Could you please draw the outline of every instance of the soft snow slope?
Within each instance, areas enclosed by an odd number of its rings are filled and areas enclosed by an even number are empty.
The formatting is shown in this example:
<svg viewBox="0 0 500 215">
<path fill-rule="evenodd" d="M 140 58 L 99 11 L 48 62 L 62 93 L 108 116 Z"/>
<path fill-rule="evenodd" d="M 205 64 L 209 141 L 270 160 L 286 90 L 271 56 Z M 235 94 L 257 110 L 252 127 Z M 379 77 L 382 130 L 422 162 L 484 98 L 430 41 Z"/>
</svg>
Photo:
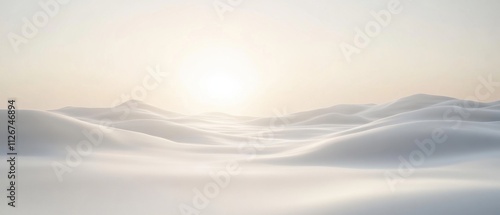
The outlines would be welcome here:
<svg viewBox="0 0 500 215">
<path fill-rule="evenodd" d="M 195 214 L 220 215 L 394 215 L 398 214 L 439 215 L 500 214 L 500 102 L 488 103 L 475 103 L 444 97 L 425 95 L 414 95 L 387 104 L 377 105 L 343 105 L 280 116 L 265 118 L 234 116 L 218 113 L 210 113 L 199 115 L 184 115 L 159 109 L 134 100 L 113 108 L 82 108 L 70 107 L 52 111 L 20 110 L 18 114 L 18 200 L 16 209 L 8 208 L 5 196 L 0 207 L 0 214 L 70 214 L 117 215 L 140 214 L 156 215 Z M 59 180 L 52 166 L 55 162 L 65 165 L 76 164 L 66 161 L 69 149 L 87 149 L 81 145 L 90 140 L 101 140 L 88 151 L 80 151 L 82 160 Z M 224 171 L 228 164 L 238 165 L 240 171 L 231 175 L 220 186 L 210 173 Z M 1 186 L 6 187 L 6 162 L 2 161 Z M 0 126 L 0 140 L 6 140 L 6 126 Z M 1 110 L 0 121 L 3 125 L 7 121 L 5 110 Z M 191 213 L 182 213 L 180 208 L 192 207 Z M 4 156 L 7 148 L 2 143 L 1 152 Z M 101 126 L 103 122 L 110 123 L 110 127 Z M 197 191 L 205 192 L 201 198 Z"/>
</svg>

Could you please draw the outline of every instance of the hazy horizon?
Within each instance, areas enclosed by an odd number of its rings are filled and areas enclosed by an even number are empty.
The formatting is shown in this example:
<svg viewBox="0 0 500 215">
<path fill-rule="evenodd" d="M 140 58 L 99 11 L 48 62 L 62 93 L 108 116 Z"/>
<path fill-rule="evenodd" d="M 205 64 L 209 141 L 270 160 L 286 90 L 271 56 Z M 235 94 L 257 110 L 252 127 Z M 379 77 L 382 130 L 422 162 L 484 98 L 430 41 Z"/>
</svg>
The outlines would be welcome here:
<svg viewBox="0 0 500 215">
<path fill-rule="evenodd" d="M 125 106 L 131 109 L 141 109 L 141 107 L 137 106 L 140 103 L 164 110 L 169 111 L 180 114 L 191 114 L 193 115 L 211 113 L 219 113 L 233 115 L 237 115 L 253 117 L 259 117 L 274 116 L 277 114 L 294 114 L 311 111 L 320 110 L 325 108 L 334 107 L 340 105 L 381 105 L 393 103 L 399 101 L 403 99 L 410 99 L 410 97 L 427 98 L 427 99 L 432 98 L 447 97 L 453 99 L 457 99 L 455 104 L 459 107 L 473 106 L 478 104 L 469 104 L 464 101 L 472 101 L 482 103 L 491 103 L 486 101 L 478 101 L 479 99 L 473 97 L 469 97 L 471 100 L 440 95 L 427 94 L 423 94 L 419 93 L 406 96 L 400 97 L 396 99 L 385 102 L 377 103 L 348 103 L 336 104 L 313 108 L 309 109 L 305 109 L 297 111 L 291 111 L 285 106 L 281 108 L 275 108 L 271 110 L 269 114 L 252 114 L 244 115 L 246 114 L 228 113 L 214 110 L 214 111 L 187 112 L 178 112 L 153 104 L 144 101 L 133 99 L 127 100 L 117 104 L 105 106 L 83 106 L 71 105 L 63 106 L 56 108 L 44 109 L 23 107 L 21 102 L 21 109 L 51 111 L 62 110 L 66 108 L 107 108 L 112 109 L 116 107 L 123 106 L 130 102 L 133 102 L 133 105 Z M 19 101 L 14 97 L 8 99 L 14 99 L 17 101 Z M 490 101 L 492 102 L 496 102 L 500 101 L 500 100 Z M 417 99 L 412 101 L 418 101 Z"/>
</svg>

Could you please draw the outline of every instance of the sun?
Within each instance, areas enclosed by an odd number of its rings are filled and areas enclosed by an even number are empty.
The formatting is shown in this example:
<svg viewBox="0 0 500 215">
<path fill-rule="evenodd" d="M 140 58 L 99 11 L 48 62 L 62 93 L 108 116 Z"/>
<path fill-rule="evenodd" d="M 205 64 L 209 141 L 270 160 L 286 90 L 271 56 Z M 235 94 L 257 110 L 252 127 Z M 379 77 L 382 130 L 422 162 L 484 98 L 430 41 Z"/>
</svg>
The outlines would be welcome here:
<svg viewBox="0 0 500 215">
<path fill-rule="evenodd" d="M 228 76 L 217 76 L 207 77 L 201 84 L 200 88 L 202 88 L 204 93 L 208 96 L 209 99 L 216 101 L 222 102 L 228 100 L 235 100 L 240 95 L 242 95 L 241 88 L 241 81 L 236 78 Z"/>
<path fill-rule="evenodd" d="M 222 111 L 226 108 L 230 107 L 234 108 L 248 100 L 251 95 L 255 90 L 256 72 L 255 67 L 248 56 L 242 51 L 237 49 L 225 47 L 213 47 L 209 48 L 205 48 L 189 54 L 181 63 L 179 69 L 179 74 L 180 82 L 187 98 L 184 98 L 192 105 L 202 105 L 210 107 L 213 109 Z"/>
</svg>

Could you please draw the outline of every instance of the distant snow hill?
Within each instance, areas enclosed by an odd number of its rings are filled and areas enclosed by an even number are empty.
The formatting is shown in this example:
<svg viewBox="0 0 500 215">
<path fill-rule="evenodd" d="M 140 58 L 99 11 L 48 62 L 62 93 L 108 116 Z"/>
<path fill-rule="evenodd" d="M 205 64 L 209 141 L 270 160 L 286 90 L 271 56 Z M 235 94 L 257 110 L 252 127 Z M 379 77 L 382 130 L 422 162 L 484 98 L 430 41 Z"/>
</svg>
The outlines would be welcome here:
<svg viewBox="0 0 500 215">
<path fill-rule="evenodd" d="M 89 108 L 69 107 L 51 111 L 29 110 L 17 110 L 18 187 L 18 207 L 7 214 L 206 214 L 329 215 L 400 214 L 431 215 L 500 214 L 500 102 L 480 103 L 439 96 L 418 94 L 380 105 L 343 105 L 271 117 L 234 116 L 221 113 L 186 115 L 160 109 L 138 101 L 129 101 L 113 108 Z M 0 140 L 7 141 L 7 127 L 0 127 Z M 6 110 L 1 110 L 0 122 L 7 122 Z M 5 143 L 0 150 L 5 156 L 7 148 Z M 6 180 L 2 177 L 2 186 L 7 186 Z M 5 162 L 1 162 L 2 169 L 7 169 Z M 1 210 L 8 207 L 2 203 Z"/>
</svg>

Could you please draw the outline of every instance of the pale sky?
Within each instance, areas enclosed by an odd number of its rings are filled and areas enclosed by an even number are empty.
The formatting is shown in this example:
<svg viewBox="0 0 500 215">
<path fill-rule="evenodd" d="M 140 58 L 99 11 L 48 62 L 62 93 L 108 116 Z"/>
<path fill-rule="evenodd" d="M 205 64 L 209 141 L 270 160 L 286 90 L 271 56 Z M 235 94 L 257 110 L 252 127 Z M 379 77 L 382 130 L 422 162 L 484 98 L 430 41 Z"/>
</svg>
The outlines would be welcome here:
<svg viewBox="0 0 500 215">
<path fill-rule="evenodd" d="M 369 38 L 368 46 L 357 49 L 360 53 L 350 54 L 351 62 L 347 61 L 341 50 L 341 44 L 353 44 L 357 28 L 364 29 L 368 23 L 376 23 L 377 19 L 370 12 L 389 11 L 389 0 L 315 0 L 242 0 L 240 5 L 231 5 L 225 0 L 180 0 L 162 1 L 158 0 L 132 1 L 116 0 L 84 1 L 70 0 L 64 5 L 57 3 L 57 8 L 49 7 L 54 13 L 44 22 L 42 5 L 50 0 L 33 1 L 21 0 L 0 2 L 0 102 L 12 97 L 17 97 L 19 108 L 40 109 L 53 109 L 69 106 L 96 107 L 111 107 L 123 95 L 129 95 L 142 87 L 145 78 L 155 84 L 147 68 L 159 66 L 160 71 L 169 75 L 161 78 L 162 82 L 146 91 L 145 102 L 169 110 L 184 113 L 215 111 L 251 115 L 270 115 L 275 108 L 293 112 L 346 103 L 381 103 L 418 93 L 442 95 L 463 99 L 472 97 L 480 83 L 478 77 L 492 75 L 494 80 L 500 80 L 500 0 L 420 0 L 401 0 L 397 14 L 392 14 L 390 21 L 380 28 L 380 32 Z M 33 24 L 33 16 L 38 17 L 38 32 L 23 36 L 24 17 Z M 221 19 L 213 2 L 220 2 L 227 10 Z M 24 43 L 12 45 L 12 34 L 23 38 Z M 485 101 L 500 100 L 500 92 L 494 92 Z"/>
</svg>

